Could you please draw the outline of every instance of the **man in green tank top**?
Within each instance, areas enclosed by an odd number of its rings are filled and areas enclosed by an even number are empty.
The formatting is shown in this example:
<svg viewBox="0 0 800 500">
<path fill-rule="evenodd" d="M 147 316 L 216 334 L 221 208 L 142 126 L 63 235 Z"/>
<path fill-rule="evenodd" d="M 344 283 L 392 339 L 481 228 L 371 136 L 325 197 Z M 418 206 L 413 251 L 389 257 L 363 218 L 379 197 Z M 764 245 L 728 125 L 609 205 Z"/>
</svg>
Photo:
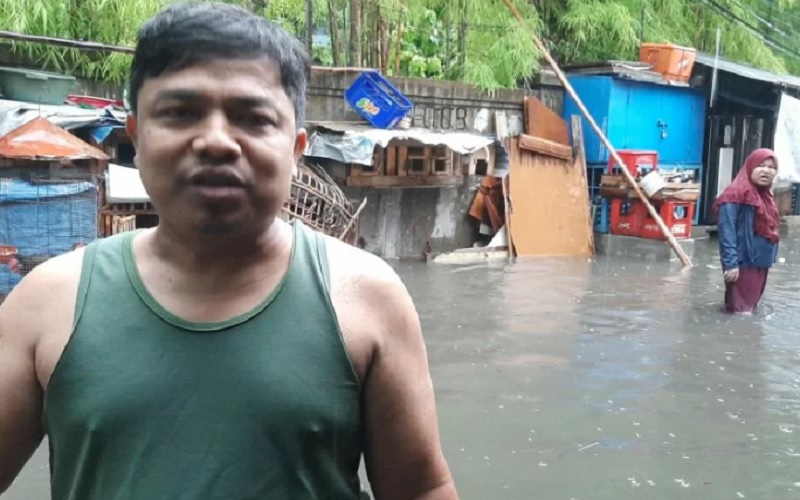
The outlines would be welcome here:
<svg viewBox="0 0 800 500">
<path fill-rule="evenodd" d="M 0 307 L 0 494 L 7 489 L 45 435 L 50 445 L 52 500 L 358 499 L 360 494 L 358 467 L 363 455 L 374 496 L 379 499 L 457 499 L 456 490 L 439 442 L 434 396 L 418 317 L 407 291 L 391 268 L 377 258 L 279 217 L 296 166 L 308 139 L 303 127 L 310 59 L 299 42 L 275 25 L 236 7 L 219 4 L 173 4 L 140 29 L 131 71 L 129 132 L 136 146 L 136 166 L 161 219 L 157 228 L 114 236 L 44 263 L 27 276 Z"/>
</svg>

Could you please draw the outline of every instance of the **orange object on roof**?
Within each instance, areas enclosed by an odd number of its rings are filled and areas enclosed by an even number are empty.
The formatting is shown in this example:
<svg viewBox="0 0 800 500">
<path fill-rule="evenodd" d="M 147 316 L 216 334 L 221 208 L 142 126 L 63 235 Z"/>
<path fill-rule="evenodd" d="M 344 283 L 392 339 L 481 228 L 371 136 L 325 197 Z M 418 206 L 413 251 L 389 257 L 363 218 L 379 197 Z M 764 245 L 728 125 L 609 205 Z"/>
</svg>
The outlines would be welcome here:
<svg viewBox="0 0 800 500">
<path fill-rule="evenodd" d="M 650 63 L 656 72 L 663 74 L 668 80 L 672 80 L 685 82 L 690 79 L 696 58 L 696 49 L 688 47 L 683 47 L 670 44 L 644 43 L 640 45 L 640 62 Z"/>
<path fill-rule="evenodd" d="M 36 160 L 54 160 L 58 159 L 77 160 L 109 160 L 108 156 L 102 151 L 90 145 L 44 118 L 37 118 L 0 138 L 0 158 Z"/>
</svg>

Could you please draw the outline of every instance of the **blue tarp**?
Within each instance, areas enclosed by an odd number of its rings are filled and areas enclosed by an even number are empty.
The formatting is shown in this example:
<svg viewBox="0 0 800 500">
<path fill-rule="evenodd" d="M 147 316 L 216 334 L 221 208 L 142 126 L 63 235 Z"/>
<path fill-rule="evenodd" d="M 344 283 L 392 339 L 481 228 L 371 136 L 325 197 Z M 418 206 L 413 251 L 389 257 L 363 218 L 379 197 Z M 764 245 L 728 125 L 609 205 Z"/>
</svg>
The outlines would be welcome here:
<svg viewBox="0 0 800 500">
<path fill-rule="evenodd" d="M 18 249 L 20 261 L 24 262 L 26 257 L 52 257 L 69 251 L 79 243 L 86 244 L 97 239 L 97 190 L 94 184 L 86 182 L 49 184 L 34 184 L 18 179 L 0 179 L 0 244 L 11 245 Z M 5 268 L 0 273 L 0 294 L 8 293 L 15 284 L 13 276 L 7 273 L 7 266 L 1 266 Z"/>
<path fill-rule="evenodd" d="M 81 193 L 95 189 L 94 185 L 88 182 L 47 184 L 33 184 L 20 179 L 14 179 L 4 178 L 0 180 L 0 204 L 5 204 L 14 202 L 35 201 L 42 201 L 43 199 L 75 195 Z"/>
</svg>

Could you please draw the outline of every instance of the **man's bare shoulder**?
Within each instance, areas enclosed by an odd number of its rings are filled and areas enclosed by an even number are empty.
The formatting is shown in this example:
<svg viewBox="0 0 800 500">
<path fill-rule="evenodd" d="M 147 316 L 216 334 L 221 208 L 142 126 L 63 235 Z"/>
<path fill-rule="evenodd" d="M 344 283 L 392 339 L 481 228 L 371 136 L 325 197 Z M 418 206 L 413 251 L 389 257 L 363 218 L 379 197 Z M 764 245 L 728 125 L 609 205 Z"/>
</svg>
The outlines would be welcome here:
<svg viewBox="0 0 800 500">
<path fill-rule="evenodd" d="M 342 287 L 365 297 L 372 303 L 391 309 L 392 303 L 384 300 L 403 298 L 407 297 L 408 293 L 401 279 L 392 267 L 380 257 L 331 237 L 326 236 L 329 262 L 331 270 L 332 282 L 335 287 Z"/>
<path fill-rule="evenodd" d="M 12 291 L 0 307 L 0 320 L 4 323 L 11 321 L 44 321 L 53 316 L 53 312 L 59 313 L 62 308 L 74 305 L 81 273 L 84 251 L 83 247 L 68 253 L 51 258 L 34 268 Z M 50 312 L 43 317 L 36 317 L 37 312 Z"/>
</svg>

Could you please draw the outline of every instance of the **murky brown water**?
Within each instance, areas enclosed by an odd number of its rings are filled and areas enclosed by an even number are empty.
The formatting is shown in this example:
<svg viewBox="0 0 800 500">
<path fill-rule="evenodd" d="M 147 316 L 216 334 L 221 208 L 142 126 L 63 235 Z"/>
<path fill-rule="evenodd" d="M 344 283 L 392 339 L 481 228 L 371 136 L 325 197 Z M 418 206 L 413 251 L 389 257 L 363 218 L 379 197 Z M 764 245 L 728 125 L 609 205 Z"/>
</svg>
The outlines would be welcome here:
<svg viewBox="0 0 800 500">
<path fill-rule="evenodd" d="M 578 260 L 542 260 L 506 265 L 443 266 L 403 263 L 397 266 L 414 297 L 424 326 L 437 393 L 443 444 L 463 499 L 625 500 L 730 499 L 784 500 L 800 498 L 800 238 L 786 235 L 780 256 L 787 260 L 773 270 L 762 312 L 749 318 L 720 315 L 721 279 L 714 242 L 698 241 L 694 268 L 684 273 L 677 264 L 630 264 L 618 259 Z M 3 500 L 47 500 L 46 450 L 41 450 Z"/>
</svg>

